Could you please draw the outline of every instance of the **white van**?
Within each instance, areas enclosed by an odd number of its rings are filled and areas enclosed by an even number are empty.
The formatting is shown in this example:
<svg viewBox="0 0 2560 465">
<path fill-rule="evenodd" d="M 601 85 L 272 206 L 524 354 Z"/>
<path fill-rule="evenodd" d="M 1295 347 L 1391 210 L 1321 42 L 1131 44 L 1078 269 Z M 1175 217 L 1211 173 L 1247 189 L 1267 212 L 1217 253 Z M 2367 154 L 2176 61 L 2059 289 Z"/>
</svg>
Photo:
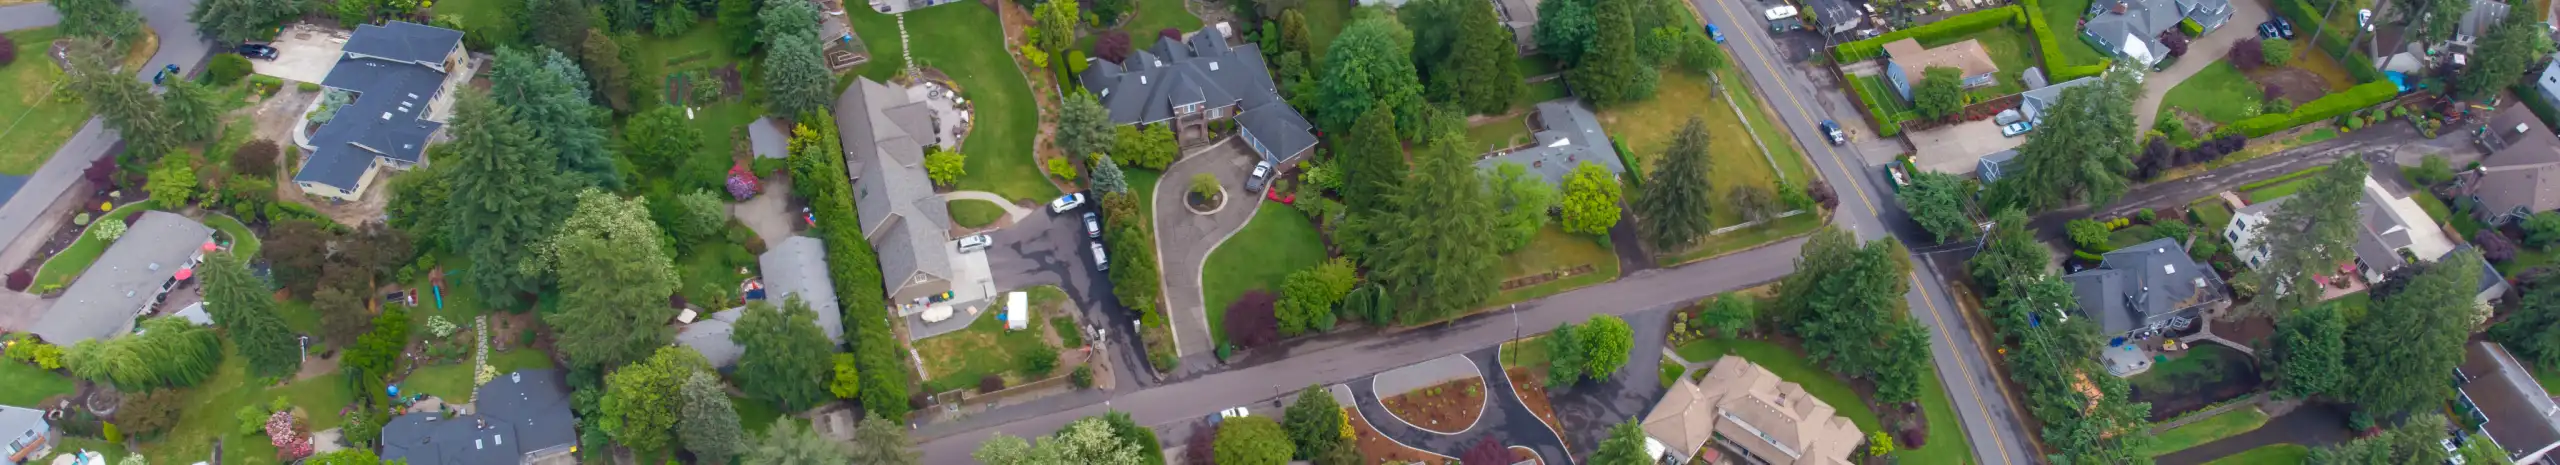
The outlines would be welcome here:
<svg viewBox="0 0 2560 465">
<path fill-rule="evenodd" d="M 1108 271 L 1108 262 L 1103 244 L 1099 241 L 1089 242 L 1093 253 L 1094 265 L 1097 271 Z"/>
</svg>

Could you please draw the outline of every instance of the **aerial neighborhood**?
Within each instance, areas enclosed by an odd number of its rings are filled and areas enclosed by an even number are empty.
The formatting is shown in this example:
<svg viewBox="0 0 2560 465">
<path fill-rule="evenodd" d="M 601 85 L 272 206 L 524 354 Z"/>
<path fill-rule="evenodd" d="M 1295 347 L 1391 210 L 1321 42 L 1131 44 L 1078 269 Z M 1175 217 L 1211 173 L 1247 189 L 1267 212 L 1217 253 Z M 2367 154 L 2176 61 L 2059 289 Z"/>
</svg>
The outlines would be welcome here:
<svg viewBox="0 0 2560 465">
<path fill-rule="evenodd" d="M 2076 464 L 2560 464 L 2560 7 L 2518 0 L 873 0 L 0 0 L 0 153 L 0 465 L 289 464 L 1689 465 Z"/>
</svg>

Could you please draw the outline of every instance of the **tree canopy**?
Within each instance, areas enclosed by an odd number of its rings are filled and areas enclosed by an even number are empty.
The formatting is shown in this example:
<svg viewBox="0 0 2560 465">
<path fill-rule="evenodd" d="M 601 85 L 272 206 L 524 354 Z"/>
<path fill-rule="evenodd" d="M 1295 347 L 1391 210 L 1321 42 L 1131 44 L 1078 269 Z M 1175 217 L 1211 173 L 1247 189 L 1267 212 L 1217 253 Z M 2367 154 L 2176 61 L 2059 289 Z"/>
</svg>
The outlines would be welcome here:
<svg viewBox="0 0 2560 465">
<path fill-rule="evenodd" d="M 2024 211 L 2012 208 L 2002 210 L 1992 216 L 1993 226 L 1983 247 L 1968 263 L 1970 275 L 1980 288 L 1997 290 L 2004 281 L 2045 274 L 2050 252 L 2038 239 Z"/>
<path fill-rule="evenodd" d="M 1922 379 L 1930 374 L 1927 331 L 1906 316 L 1904 295 L 1908 290 L 1909 254 L 1899 243 L 1887 238 L 1858 244 L 1848 231 L 1827 228 L 1817 231 L 1805 245 L 1796 263 L 1797 272 L 1780 281 L 1772 310 L 1802 338 L 1808 357 L 1842 376 L 1867 378 L 1877 383 L 1877 398 L 1888 403 L 1917 400 Z"/>
<path fill-rule="evenodd" d="M 2275 315 L 2282 310 L 2308 308 L 2319 301 L 2325 284 L 2319 280 L 2320 271 L 2333 269 L 2355 257 L 2354 244 L 2363 227 L 2359 204 L 2364 199 L 2363 184 L 2370 170 L 2361 157 L 2341 157 L 2326 169 L 2300 182 L 2303 186 L 2277 206 L 2262 225 L 2253 228 L 2256 243 L 2267 249 L 2266 264 L 2256 272 L 2244 274 L 2236 281 L 2261 291 L 2250 304 L 2236 307 L 2224 317 L 2234 319 L 2252 315 Z"/>
<path fill-rule="evenodd" d="M 207 312 L 216 325 L 226 331 L 235 350 L 248 361 L 251 371 L 262 376 L 289 376 L 301 368 L 302 351 L 299 339 L 276 313 L 272 291 L 248 269 L 245 263 L 228 253 L 209 253 L 198 271 L 205 285 L 204 296 Z"/>
<path fill-rule="evenodd" d="M 1641 192 L 1634 202 L 1634 208 L 1643 221 L 1638 223 L 1648 240 L 1656 249 L 1670 250 L 1690 244 L 1713 228 L 1710 215 L 1714 199 L 1714 187 L 1710 184 L 1708 175 L 1712 168 L 1707 149 L 1709 143 L 1703 120 L 1693 116 L 1679 131 L 1648 178 L 1637 186 Z"/>
<path fill-rule="evenodd" d="M 1297 397 L 1286 409 L 1283 416 L 1283 421 L 1288 438 L 1295 446 L 1298 458 L 1311 458 L 1318 452 L 1342 445 L 1346 441 L 1341 432 L 1347 427 L 1343 408 L 1322 386 L 1310 385 L 1300 391 Z"/>
<path fill-rule="evenodd" d="M 2131 156 L 2136 147 L 2135 122 L 2131 106 L 2138 87 L 2126 72 L 2110 72 L 2093 84 L 2064 90 L 2058 101 L 2044 114 L 2061 116 L 2046 118 L 2018 149 L 2017 167 L 1995 184 L 1994 197 L 2008 200 L 1994 205 L 2017 206 L 2033 212 L 2059 208 L 2076 199 L 2099 205 L 2110 203 L 2130 188 L 2127 174 L 2133 170 Z"/>
<path fill-rule="evenodd" d="M 573 174 L 572 178 L 588 184 L 611 189 L 622 185 L 613 156 L 608 149 L 605 129 L 599 126 L 604 109 L 595 105 L 585 73 L 569 57 L 552 48 L 524 49 L 501 47 L 490 72 L 492 85 L 490 93 L 499 105 L 509 108 L 542 148 L 557 157 L 557 168 Z"/>
<path fill-rule="evenodd" d="M 2343 387 L 2344 398 L 2371 412 L 2390 413 L 2427 410 L 2454 395 L 2452 386 L 2440 376 L 2421 375 L 2451 373 L 2463 358 L 2463 345 L 2479 315 L 2473 299 L 2482 266 L 2476 251 L 2457 251 L 2433 263 L 2411 264 L 2423 267 L 2399 293 L 2378 298 L 2345 337 L 2345 365 L 2347 373 L 2398 373 L 2410 376 L 2361 376 L 2349 378 Z"/>
<path fill-rule="evenodd" d="M 1639 0 L 1591 0 L 1593 4 L 1595 30 L 1593 39 L 1567 76 L 1577 93 L 1583 94 L 1597 105 L 1607 106 L 1650 99 L 1659 80 L 1657 68 L 1646 61 L 1637 50 Z"/>
<path fill-rule="evenodd" d="M 520 294 L 533 292 L 542 282 L 521 263 L 540 260 L 531 248 L 550 235 L 552 226 L 571 204 L 564 194 L 573 182 L 563 178 L 553 157 L 540 151 L 531 132 L 508 109 L 493 102 L 484 92 L 466 91 L 457 104 L 451 127 L 453 156 L 437 165 L 449 165 L 450 194 L 445 205 L 450 222 L 444 229 L 456 250 L 465 252 L 472 266 L 462 277 L 477 289 L 481 305 L 494 308 L 520 308 Z"/>
<path fill-rule="evenodd" d="M 604 379 L 605 392 L 597 404 L 604 415 L 597 419 L 601 428 L 617 443 L 644 452 L 665 452 L 675 445 L 674 431 L 687 400 L 682 394 L 682 385 L 695 374 L 711 370 L 708 362 L 698 353 L 686 347 L 661 345 L 645 360 L 611 371 Z"/>
<path fill-rule="evenodd" d="M 1357 119 L 1374 108 L 1382 107 L 1393 110 L 1398 134 L 1419 140 L 1424 117 L 1423 91 L 1411 55 L 1412 36 L 1399 23 L 1382 15 L 1355 20 L 1344 28 L 1329 45 L 1324 57 L 1323 76 L 1317 83 L 1319 105 L 1313 113 L 1319 126 L 1337 131 L 1350 129 Z"/>
<path fill-rule="evenodd" d="M 1116 133 L 1106 111 L 1090 93 L 1076 92 L 1068 96 L 1060 111 L 1057 126 L 1056 144 L 1071 156 L 1090 156 L 1111 150 Z"/>
<path fill-rule="evenodd" d="M 1492 191 L 1492 198 L 1501 214 L 1495 226 L 1501 238 L 1501 251 L 1505 253 L 1525 248 L 1550 219 L 1548 212 L 1556 206 L 1557 196 L 1554 185 L 1538 175 L 1530 173 L 1525 165 L 1506 161 L 1498 164 L 1493 172 L 1486 175 L 1485 182 Z"/>
<path fill-rule="evenodd" d="M 1967 203 L 1973 192 L 1963 178 L 1952 174 L 1930 171 L 1912 174 L 1912 183 L 1896 193 L 1913 220 L 1917 222 L 1940 243 L 1970 239 L 1976 227 L 1967 210 Z"/>
<path fill-rule="evenodd" d="M 1274 421 L 1264 416 L 1246 416 L 1226 419 L 1218 425 L 1215 443 L 1215 463 L 1233 465 L 1283 465 L 1292 458 L 1294 448 L 1287 433 Z"/>
<path fill-rule="evenodd" d="M 1401 319 L 1408 323 L 1429 321 L 1452 316 L 1493 295 L 1497 277 L 1500 239 L 1495 232 L 1496 207 L 1487 194 L 1472 163 L 1474 156 L 1459 147 L 1464 143 L 1454 135 L 1444 135 L 1428 149 L 1416 154 L 1417 166 L 1405 184 L 1388 195 L 1389 212 L 1368 219 L 1376 241 L 1364 258 L 1371 280 L 1385 285 L 1394 292 Z"/>
<path fill-rule="evenodd" d="M 2469 67 L 2455 77 L 2453 84 L 2457 94 L 2469 98 L 2493 94 L 2512 86 L 2527 76 L 2527 72 L 2541 57 L 2550 53 L 2553 45 L 2546 28 L 2535 15 L 2507 15 L 2482 38 Z"/>
<path fill-rule="evenodd" d="M 2547 274 L 2520 284 L 2522 297 L 2517 309 L 2508 315 L 2506 319 L 2490 329 L 2486 334 L 2504 344 L 2520 356 L 2539 366 L 2560 366 L 2560 281 Z"/>
<path fill-rule="evenodd" d="M 1622 188 L 1617 176 L 1598 164 L 1585 161 L 1577 165 L 1565 178 L 1559 218 L 1566 233 L 1604 235 L 1621 219 Z"/>
<path fill-rule="evenodd" d="M 686 450 L 697 456 L 713 460 L 720 460 L 735 456 L 747 448 L 746 435 L 731 401 L 715 375 L 707 371 L 696 371 L 683 379 L 680 388 L 678 418 L 676 423 L 678 436 Z"/>
<path fill-rule="evenodd" d="M 563 220 L 558 234 L 545 245 L 546 256 L 559 277 L 560 310 L 544 318 L 558 333 L 557 347 L 573 362 L 588 367 L 608 368 L 639 360 L 655 348 L 667 346 L 673 341 L 672 330 L 662 325 L 670 316 L 665 304 L 679 282 L 666 251 L 656 245 L 662 234 L 649 217 L 645 198 L 624 199 L 607 192 L 591 189 L 579 194 L 577 209 Z"/>
<path fill-rule="evenodd" d="M 2343 363 L 2346 323 L 2335 305 L 2319 305 L 2287 313 L 2279 318 L 2275 336 L 2274 357 L 2277 362 L 2275 377 L 2279 384 L 2278 392 L 2290 398 L 2306 398 L 2334 392 L 2348 376 Z"/>
<path fill-rule="evenodd" d="M 1925 69 L 1917 82 L 1913 83 L 1910 91 L 1913 107 L 1925 118 L 1934 119 L 1945 118 L 1963 109 L 1962 71 L 1956 68 L 1943 66 L 1933 66 Z"/>
<path fill-rule="evenodd" d="M 761 301 L 750 303 L 735 325 L 729 338 L 743 347 L 743 353 L 733 374 L 742 390 L 752 397 L 772 402 L 786 412 L 798 412 L 830 400 L 829 384 L 832 376 L 832 357 L 834 346 L 817 324 L 818 316 L 798 294 L 788 296 L 779 309 L 769 303 Z"/>
<path fill-rule="evenodd" d="M 1590 48 L 1599 28 L 1597 21 L 1593 15 L 1591 2 L 1597 0 L 1564 0 L 1538 3 L 1537 20 L 1532 33 L 1539 52 L 1552 58 L 1562 65 L 1572 66 L 1579 64 L 1585 51 Z"/>
<path fill-rule="evenodd" d="M 674 106 L 661 106 L 626 119 L 623 134 L 626 157 L 640 167 L 655 173 L 672 173 L 688 158 L 700 152 L 702 147 L 702 135 L 685 117 L 685 109 Z"/>
<path fill-rule="evenodd" d="M 748 448 L 740 463 L 786 465 L 835 465 L 854 462 L 843 445 L 820 435 L 812 428 L 804 427 L 791 417 L 777 417 L 773 425 Z M 871 422 L 870 417 L 866 417 L 865 422 Z"/>
</svg>

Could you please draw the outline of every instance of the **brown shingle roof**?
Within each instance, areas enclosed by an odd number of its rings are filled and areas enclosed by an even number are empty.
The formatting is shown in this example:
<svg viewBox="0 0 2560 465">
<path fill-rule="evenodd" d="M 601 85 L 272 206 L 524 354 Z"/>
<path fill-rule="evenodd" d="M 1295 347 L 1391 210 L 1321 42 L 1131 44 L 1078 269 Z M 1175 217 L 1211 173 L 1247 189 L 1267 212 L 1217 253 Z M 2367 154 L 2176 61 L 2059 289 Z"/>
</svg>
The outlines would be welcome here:
<svg viewBox="0 0 2560 465">
<path fill-rule="evenodd" d="M 1905 39 L 1885 44 L 1883 48 L 1892 59 L 1891 63 L 1900 67 L 1916 82 L 1928 67 L 1949 67 L 1959 69 L 1963 76 L 1973 76 L 1997 72 L 1998 68 L 1978 40 L 1970 39 L 1934 48 L 1922 48 L 1915 39 Z"/>
<path fill-rule="evenodd" d="M 1855 425 L 1799 386 L 1737 356 L 1727 355 L 1716 361 L 1705 378 L 1695 383 L 1685 380 L 1677 381 L 1669 394 L 1646 416 L 1642 424 L 1648 435 L 1685 454 L 1697 452 L 1714 434 L 1722 434 L 1730 444 L 1774 465 L 1814 464 L 1825 465 L 1847 465 L 1847 459 L 1864 438 Z"/>
</svg>

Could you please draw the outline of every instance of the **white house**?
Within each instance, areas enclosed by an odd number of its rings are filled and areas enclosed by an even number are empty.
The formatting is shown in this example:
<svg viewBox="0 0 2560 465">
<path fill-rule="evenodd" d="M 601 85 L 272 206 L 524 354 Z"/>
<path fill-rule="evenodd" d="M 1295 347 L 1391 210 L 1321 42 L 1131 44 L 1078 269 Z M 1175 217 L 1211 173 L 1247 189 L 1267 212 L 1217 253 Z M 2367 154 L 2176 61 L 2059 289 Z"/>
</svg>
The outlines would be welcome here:
<svg viewBox="0 0 2560 465">
<path fill-rule="evenodd" d="M 2368 175 L 2363 182 L 2363 194 L 2358 203 L 2361 221 L 2357 226 L 2356 269 L 2369 282 L 2382 282 L 2390 272 L 2404 266 L 2412 260 L 2436 261 L 2458 247 L 2413 199 L 2404 195 L 2395 194 Z M 2260 229 L 2266 226 L 2272 213 L 2288 197 L 2270 200 L 2238 209 L 2223 231 L 2224 238 L 2232 243 L 2234 254 L 2253 269 L 2263 266 L 2270 252 L 2256 237 Z"/>
</svg>

